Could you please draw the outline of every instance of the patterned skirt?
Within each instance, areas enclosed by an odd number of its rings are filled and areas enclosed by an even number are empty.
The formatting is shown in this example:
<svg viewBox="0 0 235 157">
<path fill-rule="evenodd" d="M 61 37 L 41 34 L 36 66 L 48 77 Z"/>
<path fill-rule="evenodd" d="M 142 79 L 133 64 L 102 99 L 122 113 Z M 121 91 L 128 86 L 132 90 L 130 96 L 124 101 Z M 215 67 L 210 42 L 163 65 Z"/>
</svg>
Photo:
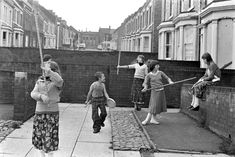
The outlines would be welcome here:
<svg viewBox="0 0 235 157">
<path fill-rule="evenodd" d="M 36 113 L 34 117 L 33 124 L 33 128 L 32 143 L 35 147 L 35 148 L 43 151 L 46 153 L 58 150 L 59 140 L 59 112 L 54 112 L 56 113 Z"/>
<path fill-rule="evenodd" d="M 143 85 L 144 79 L 136 78 L 134 78 L 131 91 L 131 100 L 133 103 L 142 104 L 144 103 L 144 95 L 141 91 L 143 88 L 142 83 Z"/>
<path fill-rule="evenodd" d="M 164 90 L 159 91 L 151 90 L 151 93 L 149 105 L 149 113 L 153 114 L 155 117 L 158 113 L 159 114 L 162 112 L 166 112 L 167 110 L 166 103 L 165 94 Z"/>
<path fill-rule="evenodd" d="M 213 85 L 213 82 L 211 81 L 203 81 L 194 86 L 192 90 L 192 94 L 196 96 L 196 97 L 201 99 L 201 97 L 202 99 L 204 95 L 206 90 L 207 86 Z"/>
</svg>

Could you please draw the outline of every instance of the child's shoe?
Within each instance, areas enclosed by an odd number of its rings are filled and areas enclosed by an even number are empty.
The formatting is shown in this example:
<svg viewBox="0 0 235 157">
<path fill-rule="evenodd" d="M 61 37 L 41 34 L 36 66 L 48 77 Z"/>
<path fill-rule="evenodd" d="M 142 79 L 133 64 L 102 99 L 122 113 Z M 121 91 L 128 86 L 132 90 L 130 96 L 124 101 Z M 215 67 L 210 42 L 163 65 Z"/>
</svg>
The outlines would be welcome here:
<svg viewBox="0 0 235 157">
<path fill-rule="evenodd" d="M 151 118 L 150 123 L 158 125 L 161 124 L 159 122 L 153 119 L 152 120 Z"/>
<path fill-rule="evenodd" d="M 106 125 L 103 123 L 102 122 L 101 127 L 104 127 Z"/>
<path fill-rule="evenodd" d="M 100 129 L 94 129 L 93 133 L 95 134 L 100 132 Z"/>
<path fill-rule="evenodd" d="M 142 120 L 142 125 L 147 125 L 148 123 L 148 121 L 144 120 L 143 122 Z"/>
</svg>

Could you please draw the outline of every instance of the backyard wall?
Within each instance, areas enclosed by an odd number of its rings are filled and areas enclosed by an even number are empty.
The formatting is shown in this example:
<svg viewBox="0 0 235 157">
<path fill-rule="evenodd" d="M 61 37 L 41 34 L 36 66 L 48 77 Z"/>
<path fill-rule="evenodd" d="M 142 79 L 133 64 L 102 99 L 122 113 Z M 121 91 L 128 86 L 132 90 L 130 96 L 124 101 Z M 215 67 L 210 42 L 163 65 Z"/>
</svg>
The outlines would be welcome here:
<svg viewBox="0 0 235 157">
<path fill-rule="evenodd" d="M 65 84 L 61 96 L 61 101 L 68 103 L 84 103 L 90 85 L 94 80 L 94 73 L 97 71 L 103 71 L 106 76 L 106 87 L 110 96 L 116 100 L 118 106 L 124 106 L 128 107 L 132 106 L 130 99 L 130 94 L 132 82 L 133 80 L 134 70 L 120 69 L 118 76 L 116 71 L 118 52 L 105 52 L 93 51 L 95 52 L 81 51 L 43 50 L 43 54 L 51 54 L 54 60 L 59 63 Z M 38 49 L 26 48 L 0 48 L 0 104 L 9 105 L 15 104 L 16 106 L 17 100 L 12 99 L 15 95 L 14 90 L 17 84 L 15 76 L 15 72 L 27 72 L 27 77 L 24 85 L 20 86 L 21 90 L 17 90 L 20 91 L 25 90 L 25 99 L 29 103 L 28 107 L 17 105 L 23 109 L 14 110 L 17 112 L 24 111 L 36 103 L 28 96 L 33 88 L 35 82 L 41 73 L 39 52 Z M 177 81 L 195 76 L 199 78 L 203 75 L 205 69 L 199 69 L 200 63 L 193 61 L 160 61 L 160 69 L 166 73 L 173 81 Z M 177 108 L 180 106 L 180 93 L 182 84 L 178 84 L 174 86 L 167 87 L 165 91 L 167 100 L 167 106 Z M 146 59 L 155 59 L 157 58 L 156 54 L 152 53 L 126 52 L 122 52 L 120 65 L 125 65 L 133 63 L 138 54 L 144 54 Z M 235 85 L 235 71 L 223 71 L 224 80 L 220 81 L 224 85 L 231 86 Z M 149 94 L 147 92 L 145 107 L 148 107 Z M 32 115 L 33 107 L 28 110 L 27 114 Z M 194 83 L 197 80 L 194 80 L 188 83 Z M 28 117 L 27 115 L 22 117 Z"/>
</svg>

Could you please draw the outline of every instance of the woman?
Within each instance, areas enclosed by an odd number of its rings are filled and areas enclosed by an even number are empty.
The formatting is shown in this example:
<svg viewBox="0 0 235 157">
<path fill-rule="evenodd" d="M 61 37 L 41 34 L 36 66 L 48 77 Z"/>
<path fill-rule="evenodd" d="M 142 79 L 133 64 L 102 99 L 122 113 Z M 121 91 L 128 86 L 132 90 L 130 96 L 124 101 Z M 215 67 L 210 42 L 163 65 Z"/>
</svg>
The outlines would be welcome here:
<svg viewBox="0 0 235 157">
<path fill-rule="evenodd" d="M 159 62 L 155 60 L 154 60 L 150 62 L 150 71 L 151 71 L 145 78 L 145 80 L 143 84 L 144 88 L 142 91 L 142 92 L 146 92 L 150 83 L 151 87 L 152 88 L 156 88 L 158 89 L 155 89 L 151 90 L 151 94 L 149 104 L 149 112 L 146 118 L 142 123 L 144 125 L 145 125 L 150 122 L 151 123 L 155 124 L 159 124 L 159 123 L 156 118 L 157 114 L 160 114 L 161 112 L 165 112 L 167 111 L 166 107 L 166 103 L 165 96 L 164 88 L 161 87 L 163 85 L 163 79 L 167 80 L 171 85 L 173 83 L 171 79 L 163 72 L 159 70 L 160 66 L 159 67 Z"/>
<path fill-rule="evenodd" d="M 59 110 L 58 103 L 60 100 L 60 94 L 62 90 L 63 82 L 58 64 L 55 62 L 51 61 L 45 63 L 43 67 L 41 67 L 44 71 L 45 76 L 41 76 L 36 83 L 31 95 L 32 98 L 37 101 L 34 119 L 33 122 L 33 130 L 32 143 L 37 150 L 38 148 L 41 157 L 45 157 L 45 153 L 52 157 L 54 151 L 58 150 L 59 138 Z"/>
<path fill-rule="evenodd" d="M 138 55 L 137 59 L 137 63 L 131 65 L 117 66 L 117 68 L 124 68 L 131 69 L 135 69 L 134 79 L 133 82 L 131 92 L 131 97 L 132 101 L 134 104 L 135 108 L 138 112 L 142 108 L 139 106 L 144 104 L 144 96 L 142 92 L 141 93 L 142 87 L 142 85 L 144 81 L 145 77 L 146 76 L 148 72 L 148 68 L 146 64 L 144 64 L 145 60 L 144 56 L 142 55 Z"/>
<path fill-rule="evenodd" d="M 191 104 L 188 108 L 189 110 L 198 111 L 199 109 L 199 99 L 201 99 L 202 98 L 207 86 L 210 85 L 215 84 L 213 83 L 219 80 L 220 80 L 221 74 L 221 72 L 217 65 L 216 65 L 212 59 L 211 55 L 208 53 L 204 53 L 202 56 L 203 63 L 207 65 L 206 71 L 203 77 L 200 78 L 198 82 L 193 85 L 192 90 L 192 100 Z"/>
</svg>

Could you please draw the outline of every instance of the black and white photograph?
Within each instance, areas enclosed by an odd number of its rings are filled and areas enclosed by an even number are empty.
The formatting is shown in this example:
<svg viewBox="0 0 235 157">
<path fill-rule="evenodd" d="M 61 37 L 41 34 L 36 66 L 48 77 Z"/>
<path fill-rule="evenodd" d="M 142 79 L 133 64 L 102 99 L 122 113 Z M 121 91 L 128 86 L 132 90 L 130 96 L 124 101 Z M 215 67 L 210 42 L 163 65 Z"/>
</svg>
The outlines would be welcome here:
<svg viewBox="0 0 235 157">
<path fill-rule="evenodd" d="M 0 0 L 0 157 L 235 157 L 235 0 Z"/>
</svg>

